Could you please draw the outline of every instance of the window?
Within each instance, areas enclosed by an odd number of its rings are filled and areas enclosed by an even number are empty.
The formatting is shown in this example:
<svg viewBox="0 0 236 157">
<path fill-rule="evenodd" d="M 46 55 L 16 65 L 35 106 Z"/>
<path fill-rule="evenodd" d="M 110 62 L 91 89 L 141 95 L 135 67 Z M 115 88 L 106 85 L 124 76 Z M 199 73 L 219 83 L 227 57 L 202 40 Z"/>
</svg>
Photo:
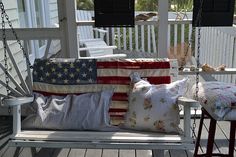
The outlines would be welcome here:
<svg viewBox="0 0 236 157">
<path fill-rule="evenodd" d="M 48 6 L 48 0 L 17 0 L 18 7 L 19 19 L 20 27 L 23 28 L 40 28 L 47 27 L 49 24 L 47 17 L 48 11 L 47 12 Z M 30 41 L 29 44 L 29 48 L 30 58 L 32 61 L 36 57 L 38 58 L 43 56 L 45 51 L 46 45 L 46 41 L 44 40 L 40 40 L 38 41 Z"/>
</svg>

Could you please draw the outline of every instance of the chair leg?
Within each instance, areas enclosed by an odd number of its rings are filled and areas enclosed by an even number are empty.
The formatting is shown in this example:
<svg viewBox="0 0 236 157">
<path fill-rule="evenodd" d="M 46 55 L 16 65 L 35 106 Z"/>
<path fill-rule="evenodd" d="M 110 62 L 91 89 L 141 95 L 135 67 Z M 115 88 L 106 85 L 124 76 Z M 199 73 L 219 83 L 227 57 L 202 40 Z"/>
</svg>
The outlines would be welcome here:
<svg viewBox="0 0 236 157">
<path fill-rule="evenodd" d="M 236 125 L 236 121 L 231 121 L 230 124 L 231 122 L 230 127 L 230 134 L 229 149 L 229 157 L 234 157 L 234 152 L 235 138 Z"/>
<path fill-rule="evenodd" d="M 194 157 L 197 157 L 198 155 L 198 154 L 200 143 L 202 130 L 204 118 L 205 117 L 205 113 L 203 112 L 202 112 L 199 126 L 198 133 L 196 140 L 195 145 Z"/>
<path fill-rule="evenodd" d="M 210 118 L 210 124 L 208 137 L 207 148 L 206 157 L 212 157 L 214 142 L 215 137 L 216 125 L 216 120 L 215 120 L 212 118 Z"/>
</svg>

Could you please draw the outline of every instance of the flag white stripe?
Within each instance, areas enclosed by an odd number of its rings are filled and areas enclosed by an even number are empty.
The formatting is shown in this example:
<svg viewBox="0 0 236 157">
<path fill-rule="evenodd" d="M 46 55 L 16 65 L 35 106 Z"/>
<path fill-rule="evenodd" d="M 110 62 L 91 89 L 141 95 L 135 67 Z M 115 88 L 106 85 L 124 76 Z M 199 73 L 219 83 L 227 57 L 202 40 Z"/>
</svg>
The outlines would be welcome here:
<svg viewBox="0 0 236 157">
<path fill-rule="evenodd" d="M 128 107 L 128 103 L 129 105 L 128 101 L 112 101 L 110 108 L 123 109 L 127 109 Z"/>
<path fill-rule="evenodd" d="M 97 69 L 97 74 L 98 78 L 100 76 L 116 76 L 125 77 L 129 77 L 130 74 L 134 72 L 138 72 L 139 73 L 141 77 L 145 77 L 152 76 L 152 77 L 157 76 L 170 76 L 170 69 L 155 69 L 157 70 L 151 69 Z"/>
<path fill-rule="evenodd" d="M 96 92 L 108 89 L 112 90 L 116 90 L 113 92 L 120 93 L 127 93 L 129 90 L 129 85 L 122 85 L 116 84 L 118 85 L 112 84 L 96 84 L 78 85 L 55 85 L 37 82 L 34 82 L 33 86 L 33 90 L 36 91 L 41 91 L 50 93 L 65 94 L 81 93 Z"/>
</svg>

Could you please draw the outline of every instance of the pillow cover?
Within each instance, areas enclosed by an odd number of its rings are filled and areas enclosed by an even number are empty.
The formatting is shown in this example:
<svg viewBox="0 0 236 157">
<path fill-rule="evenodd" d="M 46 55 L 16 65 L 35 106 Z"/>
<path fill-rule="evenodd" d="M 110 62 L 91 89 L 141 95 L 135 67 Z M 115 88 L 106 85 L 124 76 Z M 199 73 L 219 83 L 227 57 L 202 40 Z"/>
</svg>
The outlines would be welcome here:
<svg viewBox="0 0 236 157">
<path fill-rule="evenodd" d="M 68 95 L 63 97 L 61 96 L 54 96 L 46 97 L 40 94 L 35 93 L 35 99 L 34 104 L 37 111 L 33 114 L 27 117 L 22 123 L 23 129 L 30 129 L 34 128 L 41 129 L 47 129 L 70 130 L 98 130 L 109 131 L 116 128 L 109 125 L 109 116 L 108 112 L 111 99 L 114 91 L 106 90 L 105 91 L 94 93 L 88 93 L 80 95 Z"/>
<path fill-rule="evenodd" d="M 129 95 L 129 105 L 127 114 L 126 114 L 124 126 L 126 128 L 138 130 L 152 131 L 159 132 L 171 132 L 180 133 L 180 129 L 178 126 L 180 122 L 179 109 L 177 103 L 177 98 L 184 94 L 185 88 L 186 82 L 187 84 L 187 79 L 180 80 L 169 84 L 153 85 L 146 81 L 140 78 L 139 74 L 135 73 L 130 76 L 131 78 L 131 91 Z"/>
<path fill-rule="evenodd" d="M 228 120 L 232 119 L 236 120 L 236 116 L 232 116 L 232 115 L 236 115 L 236 85 L 234 84 L 227 83 L 215 81 L 211 81 L 207 82 L 199 82 L 198 87 L 199 87 L 198 98 L 199 101 L 202 107 L 204 107 L 207 111 L 214 119 L 219 120 Z M 192 95 L 195 100 L 196 96 L 195 91 L 196 85 L 194 85 L 192 89 Z M 230 112 L 230 116 L 226 115 Z"/>
</svg>

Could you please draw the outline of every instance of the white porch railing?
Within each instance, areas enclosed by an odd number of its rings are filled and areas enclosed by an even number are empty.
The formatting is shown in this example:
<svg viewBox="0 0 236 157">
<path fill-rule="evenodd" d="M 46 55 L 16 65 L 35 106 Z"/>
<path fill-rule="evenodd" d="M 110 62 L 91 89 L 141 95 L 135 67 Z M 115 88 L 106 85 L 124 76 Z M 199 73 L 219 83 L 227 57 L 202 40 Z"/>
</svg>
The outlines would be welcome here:
<svg viewBox="0 0 236 157">
<path fill-rule="evenodd" d="M 200 63 L 202 64 L 207 63 L 215 67 L 224 64 L 229 68 L 236 67 L 236 27 L 206 27 L 202 28 L 201 37 L 201 48 Z M 108 31 L 108 32 L 104 39 L 108 45 L 116 45 L 119 50 L 138 51 L 152 53 L 157 53 L 158 45 L 157 35 L 158 33 L 158 23 L 155 17 L 153 21 L 135 21 L 135 28 L 103 28 Z M 175 55 L 177 50 L 178 44 L 184 43 L 188 43 L 191 37 L 192 29 L 191 19 L 185 20 L 175 20 L 175 14 L 169 15 L 168 26 L 168 46 L 173 48 Z M 236 83 L 236 75 L 215 75 L 214 77 L 219 81 Z M 85 21 L 76 23 L 80 26 L 93 26 L 95 22 L 89 21 Z M 95 33 L 94 37 L 98 37 L 98 34 Z M 136 12 L 136 14 L 142 13 L 144 12 Z M 188 17 L 191 17 L 191 14 L 188 14 Z M 195 42 L 195 49 L 196 47 L 197 42 Z"/>
<path fill-rule="evenodd" d="M 219 66 L 220 64 L 224 64 L 229 68 L 236 67 L 236 28 L 234 27 L 206 27 L 201 29 L 201 45 L 200 62 L 209 64 L 215 67 Z M 225 82 L 229 82 L 236 83 L 236 76 L 234 75 L 218 75 L 214 76 L 217 80 Z"/>
<path fill-rule="evenodd" d="M 105 36 L 105 41 L 110 45 L 116 45 L 120 50 L 139 51 L 151 53 L 157 53 L 158 45 L 157 35 L 158 33 L 158 22 L 156 21 L 137 21 L 135 27 L 133 28 L 107 28 L 105 29 L 109 32 L 109 36 Z M 168 32 L 168 47 L 176 47 L 177 45 L 178 44 L 186 42 L 188 43 L 190 36 L 192 27 L 191 26 L 191 21 L 190 20 L 180 21 L 176 21 L 173 19 L 169 19 Z"/>
<path fill-rule="evenodd" d="M 116 28 L 102 28 L 108 31 L 104 39 L 108 45 L 116 45 L 119 50 L 138 51 L 146 52 L 151 53 L 157 53 L 158 45 L 158 39 L 157 41 L 158 33 L 158 24 L 157 17 L 154 17 L 153 20 L 147 21 L 135 21 L 135 28 Z M 192 27 L 191 20 L 177 21 L 174 19 L 174 12 L 170 16 L 168 28 L 168 47 L 175 47 L 181 43 L 188 42 L 190 38 Z M 78 18 L 80 22 L 76 23 L 81 27 L 82 30 L 89 31 L 88 27 L 94 25 L 94 22 L 91 21 L 93 13 L 92 11 L 85 11 L 77 11 L 77 17 L 81 17 L 82 21 Z M 95 33 L 93 37 L 98 38 L 98 33 Z M 144 12 L 135 12 L 136 15 L 142 13 L 146 13 Z M 78 15 L 82 13 L 84 15 Z"/>
</svg>

